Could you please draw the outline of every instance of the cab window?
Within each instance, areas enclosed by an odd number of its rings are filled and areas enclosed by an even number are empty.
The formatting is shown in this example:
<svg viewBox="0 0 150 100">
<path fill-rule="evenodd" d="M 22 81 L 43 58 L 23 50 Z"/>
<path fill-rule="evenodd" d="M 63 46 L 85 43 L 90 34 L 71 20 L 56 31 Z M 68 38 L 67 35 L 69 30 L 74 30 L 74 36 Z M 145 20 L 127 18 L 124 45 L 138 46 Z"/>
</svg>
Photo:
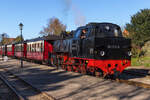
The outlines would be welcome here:
<svg viewBox="0 0 150 100">
<path fill-rule="evenodd" d="M 94 36 L 94 30 L 92 28 L 88 28 L 87 30 L 86 28 L 86 37 L 90 37 Z"/>
<path fill-rule="evenodd" d="M 79 38 L 81 33 L 81 30 L 77 30 L 74 36 L 75 38 Z"/>
</svg>

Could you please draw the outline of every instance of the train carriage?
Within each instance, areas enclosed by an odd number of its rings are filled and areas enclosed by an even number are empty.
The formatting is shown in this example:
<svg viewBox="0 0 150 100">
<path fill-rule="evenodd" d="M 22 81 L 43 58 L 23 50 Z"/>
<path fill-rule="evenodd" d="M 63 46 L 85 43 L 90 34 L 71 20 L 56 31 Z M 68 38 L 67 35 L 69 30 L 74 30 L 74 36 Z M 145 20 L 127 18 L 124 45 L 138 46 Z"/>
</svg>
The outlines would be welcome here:
<svg viewBox="0 0 150 100">
<path fill-rule="evenodd" d="M 1 52 L 2 56 L 6 56 L 7 54 L 7 45 L 2 45 L 1 48 Z"/>
<path fill-rule="evenodd" d="M 14 44 L 10 44 L 8 45 L 7 46 L 7 53 L 6 51 L 7 56 L 12 56 L 10 57 L 14 56 Z"/>
<path fill-rule="evenodd" d="M 16 43 L 14 46 L 14 56 L 18 58 L 26 58 L 26 43 Z M 21 47 L 22 45 L 22 49 Z"/>
<path fill-rule="evenodd" d="M 0 55 L 2 55 L 2 45 L 0 45 Z"/>
<path fill-rule="evenodd" d="M 34 60 L 42 62 L 45 61 L 43 62 L 48 62 L 49 58 L 50 60 L 50 55 L 52 52 L 53 48 L 51 43 L 43 37 L 44 38 L 39 38 L 28 40 L 26 41 L 27 49 L 27 53 L 25 54 L 27 54 L 26 58 L 32 60 Z"/>
</svg>

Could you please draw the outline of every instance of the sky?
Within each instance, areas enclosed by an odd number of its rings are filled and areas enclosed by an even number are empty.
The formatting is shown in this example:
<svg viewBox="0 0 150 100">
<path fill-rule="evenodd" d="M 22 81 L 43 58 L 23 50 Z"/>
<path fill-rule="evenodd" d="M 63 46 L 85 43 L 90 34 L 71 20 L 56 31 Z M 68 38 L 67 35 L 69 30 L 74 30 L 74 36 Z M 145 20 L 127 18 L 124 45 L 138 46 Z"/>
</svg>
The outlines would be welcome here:
<svg viewBox="0 0 150 100">
<path fill-rule="evenodd" d="M 82 25 L 84 25 L 90 22 L 109 22 L 120 25 L 122 27 L 124 27 L 126 23 L 130 23 L 131 16 L 138 12 L 141 9 L 150 8 L 150 0 L 0 0 L 0 34 L 4 33 L 8 33 L 9 37 L 14 37 L 14 38 L 19 35 L 20 35 L 19 24 L 21 21 L 24 25 L 23 30 L 23 35 L 25 39 L 29 39 L 38 37 L 40 36 L 39 32 L 43 29 L 43 27 L 47 25 L 49 19 L 55 17 L 59 18 L 61 22 L 67 26 L 67 30 L 74 30 L 78 27 Z"/>
</svg>

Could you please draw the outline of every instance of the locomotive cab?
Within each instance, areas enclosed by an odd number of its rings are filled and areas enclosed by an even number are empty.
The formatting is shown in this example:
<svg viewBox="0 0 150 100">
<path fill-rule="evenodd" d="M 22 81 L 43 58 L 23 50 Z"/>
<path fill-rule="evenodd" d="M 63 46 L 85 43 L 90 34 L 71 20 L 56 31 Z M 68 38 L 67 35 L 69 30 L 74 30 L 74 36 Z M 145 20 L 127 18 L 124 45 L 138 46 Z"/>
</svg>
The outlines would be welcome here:
<svg viewBox="0 0 150 100">
<path fill-rule="evenodd" d="M 72 40 L 72 53 L 71 51 L 72 56 L 74 56 L 83 58 L 87 57 L 85 58 L 89 57 L 92 58 L 95 56 L 91 53 L 88 53 L 90 52 L 88 51 L 93 52 L 94 48 L 93 42 L 94 44 L 94 39 L 95 35 L 94 35 L 92 31 L 91 33 L 90 27 L 81 27 L 76 30 Z M 82 32 L 85 31 L 85 33 Z"/>
<path fill-rule="evenodd" d="M 103 59 L 130 59 L 131 53 L 130 39 L 127 39 L 122 36 L 122 33 L 120 27 L 116 25 L 109 23 L 91 23 L 83 27 L 78 28 L 76 31 L 72 40 L 72 52 L 73 56 L 76 56 L 84 58 L 84 57 L 89 58 Z M 85 37 L 86 38 L 81 38 L 83 29 L 84 30 L 86 30 Z"/>
</svg>

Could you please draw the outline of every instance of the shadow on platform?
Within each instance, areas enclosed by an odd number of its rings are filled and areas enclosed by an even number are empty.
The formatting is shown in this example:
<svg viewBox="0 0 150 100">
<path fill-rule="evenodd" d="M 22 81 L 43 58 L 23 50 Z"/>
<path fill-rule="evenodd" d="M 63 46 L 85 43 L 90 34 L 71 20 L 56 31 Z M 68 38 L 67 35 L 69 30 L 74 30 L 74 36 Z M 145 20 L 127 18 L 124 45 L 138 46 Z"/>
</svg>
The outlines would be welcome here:
<svg viewBox="0 0 150 100">
<path fill-rule="evenodd" d="M 72 74 L 71 72 L 67 73 L 66 71 L 58 71 L 58 70 L 54 68 L 50 69 L 44 69 L 38 68 L 36 64 L 30 65 L 30 64 L 24 65 L 24 68 L 20 69 L 22 68 L 18 67 L 19 64 L 17 63 L 16 65 L 8 64 L 3 65 L 5 64 L 0 65 L 1 68 L 4 67 L 8 69 L 8 70 L 21 77 L 32 84 L 36 87 L 43 91 L 49 91 L 50 94 L 54 96 L 55 95 L 59 95 L 59 93 L 57 94 L 56 94 L 60 89 L 64 90 L 62 89 L 67 86 L 67 84 L 73 83 L 73 82 L 77 83 L 77 81 L 80 85 L 80 81 L 82 83 L 86 82 L 84 83 L 88 82 L 84 80 L 80 80 L 76 80 L 84 75 L 78 74 Z M 118 99 L 117 100 L 127 99 L 131 99 L 143 94 L 146 89 L 145 89 L 138 87 L 134 87 L 134 88 L 129 90 L 126 92 L 123 90 L 116 90 L 123 87 L 123 84 L 113 82 L 106 80 L 100 80 L 96 79 L 99 80 L 95 83 L 90 83 L 86 85 L 82 84 L 81 85 L 78 89 L 74 90 L 68 90 L 71 92 L 65 93 L 66 92 L 65 90 L 62 96 L 60 92 L 60 94 L 60 96 L 56 97 L 56 98 L 60 100 L 65 99 L 71 98 L 77 100 L 84 100 L 90 98 L 94 98 L 98 99 L 99 95 L 101 100 L 110 98 L 110 99 L 114 97 Z M 133 76 L 131 77 L 126 77 L 126 79 L 140 78 L 141 76 Z M 145 69 L 138 69 L 139 71 L 143 70 L 146 74 L 144 75 L 147 75 L 149 71 L 145 71 Z M 150 98 L 150 96 L 148 96 L 144 99 L 141 100 L 149 100 Z M 131 71 L 134 70 L 136 69 L 127 69 Z M 30 66 L 31 66 L 33 67 L 31 68 Z M 123 77 L 125 77 L 124 75 Z M 36 68 L 33 68 L 34 67 Z M 116 92 L 117 91 L 119 92 Z M 110 95 L 107 95 L 108 94 Z"/>
</svg>

